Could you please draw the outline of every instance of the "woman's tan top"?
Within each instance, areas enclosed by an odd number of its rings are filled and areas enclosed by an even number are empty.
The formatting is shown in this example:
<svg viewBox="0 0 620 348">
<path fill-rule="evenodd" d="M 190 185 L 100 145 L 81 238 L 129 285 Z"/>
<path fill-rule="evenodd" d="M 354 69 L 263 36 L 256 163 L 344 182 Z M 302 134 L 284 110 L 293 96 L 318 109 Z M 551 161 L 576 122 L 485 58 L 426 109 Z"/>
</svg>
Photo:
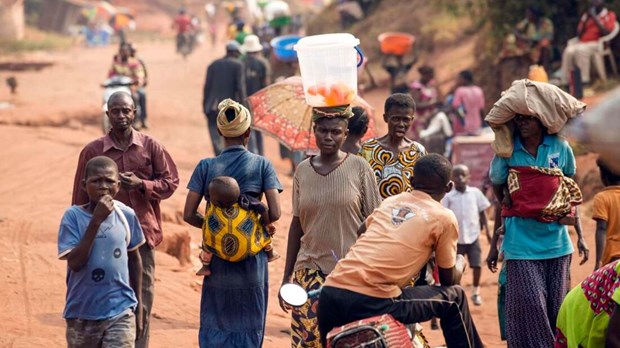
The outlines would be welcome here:
<svg viewBox="0 0 620 348">
<path fill-rule="evenodd" d="M 349 155 L 340 165 L 326 175 L 317 174 L 311 163 L 309 158 L 298 165 L 294 178 L 293 193 L 293 214 L 300 219 L 303 232 L 300 248 L 294 270 L 306 269 L 317 269 L 328 275 L 333 269 L 338 259 L 343 258 L 356 240 L 358 228 L 379 204 L 381 200 L 374 175 L 368 163 L 361 157 Z"/>
</svg>

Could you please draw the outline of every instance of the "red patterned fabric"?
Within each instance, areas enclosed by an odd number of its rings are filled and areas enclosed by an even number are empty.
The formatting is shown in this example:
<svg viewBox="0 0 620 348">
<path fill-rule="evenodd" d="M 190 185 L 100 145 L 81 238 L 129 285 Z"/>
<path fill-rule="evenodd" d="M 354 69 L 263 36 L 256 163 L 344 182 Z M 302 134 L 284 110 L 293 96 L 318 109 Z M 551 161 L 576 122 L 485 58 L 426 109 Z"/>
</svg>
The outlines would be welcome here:
<svg viewBox="0 0 620 348">
<path fill-rule="evenodd" d="M 369 347 L 385 347 L 404 348 L 413 347 L 409 333 L 404 325 L 396 320 L 389 314 L 369 318 L 353 322 L 341 327 L 334 329 L 327 334 L 327 348 L 333 348 L 356 347 L 360 346 Z M 378 342 L 383 342 L 387 345 L 382 345 Z"/>
<path fill-rule="evenodd" d="M 539 221 L 548 223 L 556 221 L 566 215 L 575 214 L 574 206 L 582 203 L 582 196 L 576 184 L 572 179 L 565 177 L 559 169 L 522 166 L 516 166 L 509 169 L 508 185 L 512 206 L 502 208 L 502 217 L 509 217 L 513 216 L 525 218 L 534 218 Z"/>
</svg>

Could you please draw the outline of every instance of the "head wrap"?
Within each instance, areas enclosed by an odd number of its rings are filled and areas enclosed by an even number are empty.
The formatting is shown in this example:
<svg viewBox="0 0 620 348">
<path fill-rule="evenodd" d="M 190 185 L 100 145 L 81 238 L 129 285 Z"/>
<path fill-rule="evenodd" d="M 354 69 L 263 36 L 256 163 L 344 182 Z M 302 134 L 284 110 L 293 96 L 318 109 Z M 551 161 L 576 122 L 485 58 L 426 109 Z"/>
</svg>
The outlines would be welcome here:
<svg viewBox="0 0 620 348">
<path fill-rule="evenodd" d="M 223 137 L 234 138 L 242 135 L 251 127 L 251 116 L 249 110 L 239 103 L 238 103 L 231 99 L 226 99 L 218 104 L 219 112 L 217 118 L 217 126 Z M 233 109 L 235 113 L 235 118 L 231 121 L 228 120 L 226 113 L 228 109 Z"/>
<path fill-rule="evenodd" d="M 315 122 L 322 118 L 343 118 L 348 119 L 353 116 L 352 108 L 351 105 L 341 105 L 343 106 L 323 107 L 312 107 L 312 121 Z"/>
</svg>

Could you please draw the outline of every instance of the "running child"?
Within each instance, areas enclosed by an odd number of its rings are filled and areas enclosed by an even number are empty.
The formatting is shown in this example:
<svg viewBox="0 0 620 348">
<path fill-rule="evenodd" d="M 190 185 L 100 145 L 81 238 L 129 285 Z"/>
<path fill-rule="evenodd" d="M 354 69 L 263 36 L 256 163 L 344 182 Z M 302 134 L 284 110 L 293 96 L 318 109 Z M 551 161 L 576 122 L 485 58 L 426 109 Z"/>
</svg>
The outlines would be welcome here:
<svg viewBox="0 0 620 348">
<path fill-rule="evenodd" d="M 87 161 L 83 186 L 89 197 L 89 203 L 80 206 L 74 205 L 67 209 L 61 221 L 58 238 L 58 258 L 67 261 L 67 286 L 66 303 L 63 315 L 66 321 L 66 338 L 68 348 L 111 347 L 134 347 L 136 338 L 142 337 L 143 325 L 141 298 L 142 264 L 138 248 L 145 243 L 144 235 L 134 211 L 122 203 L 113 199 L 120 186 L 118 168 L 114 161 L 104 156 L 99 156 Z"/>
</svg>

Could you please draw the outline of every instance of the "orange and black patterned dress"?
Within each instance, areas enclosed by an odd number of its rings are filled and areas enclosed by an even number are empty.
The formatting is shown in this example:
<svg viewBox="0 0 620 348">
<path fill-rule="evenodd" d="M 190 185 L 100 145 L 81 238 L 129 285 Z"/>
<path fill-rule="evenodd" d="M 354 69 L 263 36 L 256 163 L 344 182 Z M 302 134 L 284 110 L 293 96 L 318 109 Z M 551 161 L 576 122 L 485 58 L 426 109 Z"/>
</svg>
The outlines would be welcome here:
<svg viewBox="0 0 620 348">
<path fill-rule="evenodd" d="M 359 154 L 369 163 L 375 175 L 380 194 L 383 199 L 404 192 L 412 191 L 410 180 L 414 173 L 413 168 L 418 159 L 427 154 L 426 150 L 423 145 L 413 141 L 408 148 L 400 152 L 397 156 L 391 151 L 383 147 L 377 139 L 371 139 L 362 144 Z"/>
</svg>

